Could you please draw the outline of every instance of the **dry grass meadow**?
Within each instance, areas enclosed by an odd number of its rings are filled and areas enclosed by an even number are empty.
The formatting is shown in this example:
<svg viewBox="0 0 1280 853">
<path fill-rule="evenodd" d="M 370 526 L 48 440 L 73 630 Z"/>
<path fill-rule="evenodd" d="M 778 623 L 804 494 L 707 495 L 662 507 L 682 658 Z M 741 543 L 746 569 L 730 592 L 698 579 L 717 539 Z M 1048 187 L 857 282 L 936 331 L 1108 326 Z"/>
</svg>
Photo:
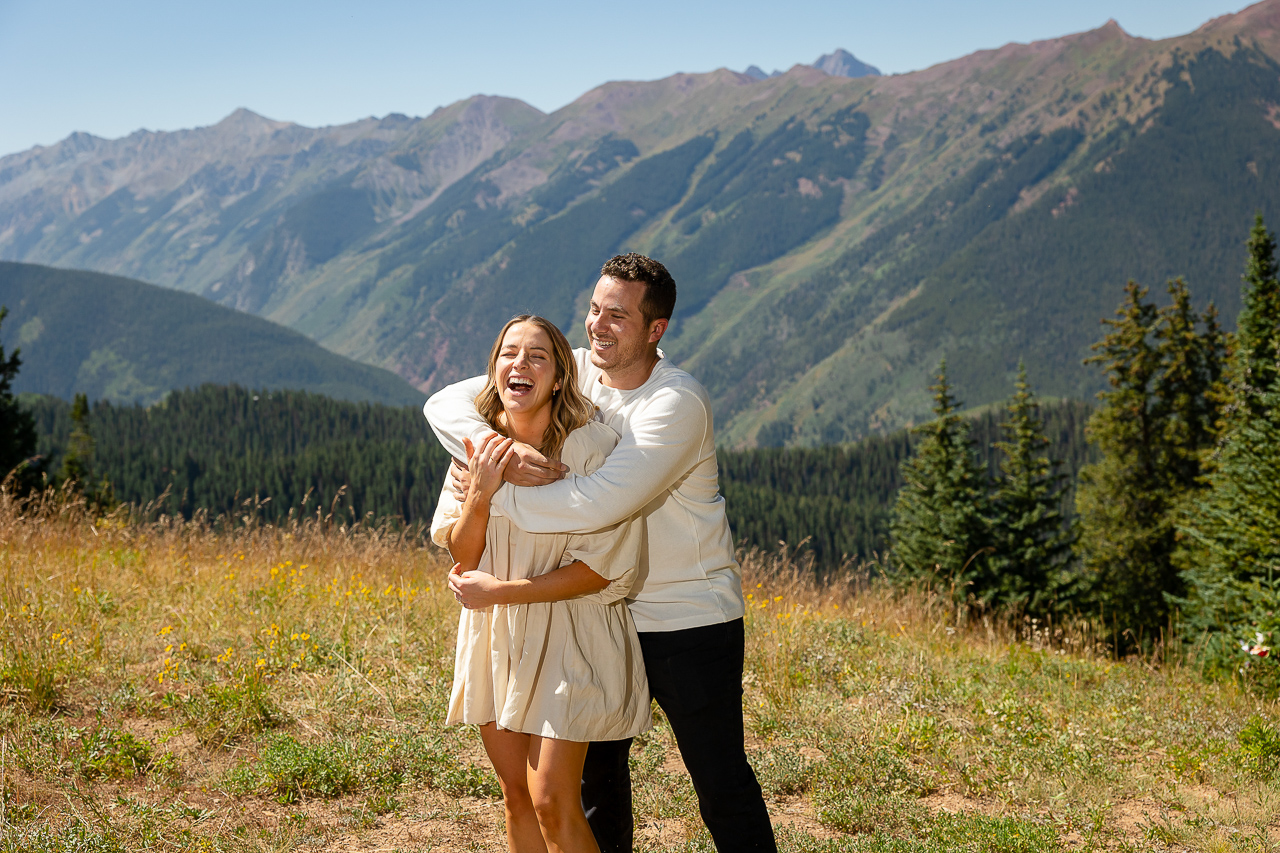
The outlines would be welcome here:
<svg viewBox="0 0 1280 853">
<path fill-rule="evenodd" d="M 456 610 L 441 581 L 448 566 L 418 532 L 344 526 L 322 516 L 271 527 L 252 519 L 184 522 L 118 514 L 95 519 L 74 501 L 53 497 L 24 509 L 0 494 L 0 851 L 247 850 L 502 851 L 499 792 L 474 731 L 441 722 L 451 675 Z M 1280 839 L 1280 721 L 1276 706 L 1237 685 L 1206 683 L 1181 666 L 1111 660 L 1084 638 L 1027 624 L 963 623 L 939 600 L 874 584 L 854 571 L 824 586 L 807 583 L 786 559 L 748 556 L 747 740 L 784 851 L 1250 851 L 1275 849 Z M 660 719 L 656 729 L 637 741 L 633 755 L 639 851 L 712 850 L 669 730 Z"/>
</svg>

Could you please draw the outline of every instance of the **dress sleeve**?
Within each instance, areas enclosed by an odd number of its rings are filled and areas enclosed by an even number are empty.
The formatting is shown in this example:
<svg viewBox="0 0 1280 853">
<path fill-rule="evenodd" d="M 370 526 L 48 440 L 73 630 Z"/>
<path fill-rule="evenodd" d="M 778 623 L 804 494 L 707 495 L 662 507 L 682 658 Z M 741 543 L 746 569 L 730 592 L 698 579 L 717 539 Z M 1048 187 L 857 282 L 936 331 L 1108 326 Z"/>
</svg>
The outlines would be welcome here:
<svg viewBox="0 0 1280 853">
<path fill-rule="evenodd" d="M 637 578 L 640 549 L 645 522 L 638 515 L 593 533 L 571 535 L 566 549 L 566 561 L 579 560 L 608 581 L 609 585 L 602 590 L 582 596 L 582 599 L 602 604 L 609 604 L 628 597 Z"/>
<path fill-rule="evenodd" d="M 589 533 L 570 534 L 563 563 L 579 560 L 610 582 L 606 589 L 580 597 L 585 600 L 608 604 L 627 597 L 637 577 L 640 551 L 644 532 L 644 521 L 638 514 Z M 593 421 L 577 430 L 567 438 L 562 454 L 563 461 L 574 473 L 588 475 L 601 467 L 618 442 L 618 435 L 599 421 Z"/>
<path fill-rule="evenodd" d="M 430 527 L 430 534 L 433 542 L 443 548 L 448 548 L 448 535 L 455 523 L 460 519 L 461 511 L 461 505 L 454 496 L 450 486 L 449 477 L 446 472 L 445 483 L 437 503 Z"/>
</svg>

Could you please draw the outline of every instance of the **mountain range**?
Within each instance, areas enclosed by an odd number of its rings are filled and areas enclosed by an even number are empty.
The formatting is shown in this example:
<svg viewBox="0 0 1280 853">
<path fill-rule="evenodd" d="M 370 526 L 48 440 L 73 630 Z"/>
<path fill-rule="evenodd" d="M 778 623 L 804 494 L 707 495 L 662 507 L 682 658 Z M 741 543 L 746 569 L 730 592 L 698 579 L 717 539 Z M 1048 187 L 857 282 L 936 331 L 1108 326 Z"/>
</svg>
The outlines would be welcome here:
<svg viewBox="0 0 1280 853">
<path fill-rule="evenodd" d="M 910 74 L 849 78 L 802 65 L 765 80 L 727 70 L 602 85 L 549 115 L 512 98 L 474 97 L 418 119 L 395 115 L 317 130 L 238 111 L 213 127 L 104 140 L 78 133 L 60 143 L 0 158 L 0 258 L 111 272 L 194 293 L 294 328 L 335 352 L 392 370 L 424 392 L 482 369 L 492 336 L 507 317 L 522 310 L 544 313 L 581 342 L 580 317 L 601 261 L 621 250 L 644 251 L 665 261 L 680 285 L 677 313 L 663 349 L 708 386 L 721 439 L 734 446 L 812 445 L 848 440 L 927 418 L 929 376 L 944 355 L 962 400 L 974 406 L 1007 397 L 1020 358 L 1040 394 L 1084 398 L 1100 388 L 1101 376 L 1081 363 L 1131 277 L 1159 289 L 1168 277 L 1185 274 L 1198 301 L 1215 300 L 1230 327 L 1237 312 L 1245 237 L 1255 211 L 1280 221 L 1280 0 L 1267 0 L 1176 38 L 1154 41 L 1128 36 L 1114 21 L 1086 33 L 985 51 Z"/>
</svg>

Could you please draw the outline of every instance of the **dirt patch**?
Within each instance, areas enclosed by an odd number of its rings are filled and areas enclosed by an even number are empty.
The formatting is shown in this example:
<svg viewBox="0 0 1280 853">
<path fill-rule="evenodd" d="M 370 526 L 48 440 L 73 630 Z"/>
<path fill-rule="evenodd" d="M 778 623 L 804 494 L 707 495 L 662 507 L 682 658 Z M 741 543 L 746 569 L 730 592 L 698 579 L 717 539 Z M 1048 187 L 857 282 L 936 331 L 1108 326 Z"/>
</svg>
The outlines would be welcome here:
<svg viewBox="0 0 1280 853">
<path fill-rule="evenodd" d="M 1117 803 L 1112 810 L 1109 824 L 1128 837 L 1143 837 L 1142 827 L 1149 825 L 1169 810 L 1152 798 L 1140 798 Z"/>
<path fill-rule="evenodd" d="M 813 803 L 797 796 L 778 799 L 768 804 L 771 822 L 776 830 L 785 829 L 819 840 L 833 839 L 841 836 L 819 823 Z"/>
<path fill-rule="evenodd" d="M 671 846 L 686 843 L 690 838 L 689 830 L 681 819 L 673 818 L 669 819 L 654 819 L 636 823 L 634 839 L 646 846 Z"/>
<path fill-rule="evenodd" d="M 665 759 L 661 767 L 662 772 L 672 775 L 688 775 L 687 769 L 678 750 L 673 749 L 668 751 Z"/>
<path fill-rule="evenodd" d="M 340 829 L 326 840 L 319 849 L 328 853 L 355 851 L 365 852 L 427 849 L 441 853 L 462 853 L 466 851 L 506 851 L 502 803 L 470 798 L 457 799 L 436 791 L 421 791 L 403 797 L 401 806 L 395 813 L 374 818 L 372 828 Z M 346 818 L 350 821 L 352 812 L 348 808 Z"/>
<path fill-rule="evenodd" d="M 973 798 L 969 798 L 957 793 L 948 791 L 940 791 L 920 798 L 919 802 L 926 808 L 934 812 L 944 812 L 952 814 L 970 814 L 993 815 L 996 811 L 992 804 Z"/>
</svg>

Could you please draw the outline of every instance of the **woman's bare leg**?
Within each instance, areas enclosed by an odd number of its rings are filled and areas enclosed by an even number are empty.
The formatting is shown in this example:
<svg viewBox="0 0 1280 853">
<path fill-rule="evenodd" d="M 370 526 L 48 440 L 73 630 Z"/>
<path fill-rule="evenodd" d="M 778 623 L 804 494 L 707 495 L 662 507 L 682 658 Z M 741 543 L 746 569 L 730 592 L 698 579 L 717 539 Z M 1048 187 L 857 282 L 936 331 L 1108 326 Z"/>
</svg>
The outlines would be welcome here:
<svg viewBox="0 0 1280 853">
<path fill-rule="evenodd" d="M 530 735 L 501 729 L 493 722 L 480 727 L 483 743 L 498 776 L 504 799 L 507 841 L 510 853 L 547 853 L 547 848 L 529 790 L 527 765 L 530 754 Z"/>
<path fill-rule="evenodd" d="M 600 853 L 583 811 L 581 801 L 581 783 L 583 766 L 588 744 L 535 736 L 531 736 L 527 757 L 528 765 L 528 790 L 549 853 Z"/>
</svg>

